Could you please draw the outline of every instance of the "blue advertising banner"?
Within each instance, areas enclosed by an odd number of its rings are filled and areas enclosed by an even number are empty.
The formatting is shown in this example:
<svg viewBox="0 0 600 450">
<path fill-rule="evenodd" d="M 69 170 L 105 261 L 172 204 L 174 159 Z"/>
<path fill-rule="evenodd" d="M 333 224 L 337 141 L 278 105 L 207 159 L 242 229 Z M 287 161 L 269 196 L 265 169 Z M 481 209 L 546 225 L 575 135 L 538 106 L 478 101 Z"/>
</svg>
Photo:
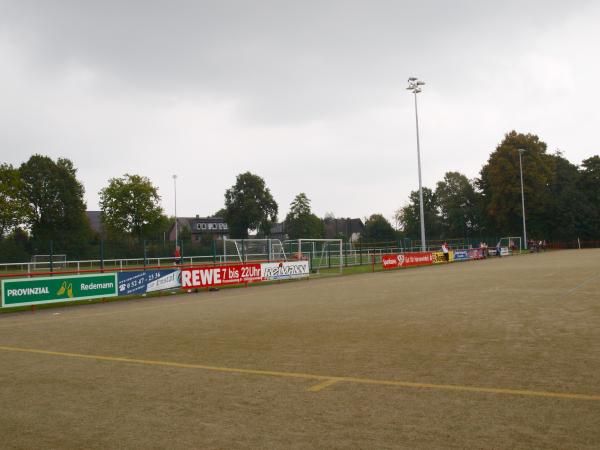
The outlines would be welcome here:
<svg viewBox="0 0 600 450">
<path fill-rule="evenodd" d="M 461 251 L 455 250 L 454 253 L 454 260 L 458 261 L 461 260 L 466 260 L 470 259 L 470 257 L 468 251 Z"/>
<path fill-rule="evenodd" d="M 152 270 L 144 271 L 118 272 L 118 295 L 124 295 L 143 294 L 168 289 L 176 289 L 181 286 L 180 279 L 180 269 L 165 269 L 163 270 Z"/>
</svg>

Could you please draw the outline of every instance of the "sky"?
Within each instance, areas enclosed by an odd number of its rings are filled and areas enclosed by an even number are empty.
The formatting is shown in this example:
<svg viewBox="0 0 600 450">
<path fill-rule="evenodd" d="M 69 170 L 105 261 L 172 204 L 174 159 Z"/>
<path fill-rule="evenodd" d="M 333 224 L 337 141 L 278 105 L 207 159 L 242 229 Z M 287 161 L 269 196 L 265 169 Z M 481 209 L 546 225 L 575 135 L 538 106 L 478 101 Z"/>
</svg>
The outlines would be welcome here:
<svg viewBox="0 0 600 450">
<path fill-rule="evenodd" d="M 458 171 L 473 179 L 508 131 L 538 134 L 552 153 L 558 149 L 574 164 L 600 152 L 596 139 L 600 93 L 600 2 L 594 1 L 375 1 L 173 1 L 0 0 L 0 161 L 18 166 L 33 154 L 71 158 L 85 187 L 88 210 L 98 210 L 99 191 L 113 178 L 129 173 L 147 176 L 158 188 L 165 214 L 173 215 L 175 202 L 173 174 L 177 174 L 177 212 L 179 216 L 210 215 L 223 207 L 225 190 L 233 185 L 238 174 L 249 171 L 263 177 L 279 206 L 279 217 L 283 220 L 295 195 L 304 191 L 312 201 L 312 209 L 319 217 L 330 211 L 338 217 L 366 217 L 379 212 L 392 221 L 395 211 L 407 203 L 410 191 L 418 188 L 414 95 L 406 90 L 408 77 L 416 76 L 427 83 L 418 97 L 423 185 L 433 188 L 447 171 Z"/>
</svg>

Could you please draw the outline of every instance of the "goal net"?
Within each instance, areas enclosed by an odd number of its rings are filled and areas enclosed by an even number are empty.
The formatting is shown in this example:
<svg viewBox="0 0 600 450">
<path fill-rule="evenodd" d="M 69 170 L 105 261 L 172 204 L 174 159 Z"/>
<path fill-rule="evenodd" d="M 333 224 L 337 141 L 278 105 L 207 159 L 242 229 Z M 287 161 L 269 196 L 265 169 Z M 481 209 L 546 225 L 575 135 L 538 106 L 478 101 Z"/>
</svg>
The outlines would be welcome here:
<svg viewBox="0 0 600 450">
<path fill-rule="evenodd" d="M 53 255 L 33 255 L 31 262 L 31 269 L 34 271 L 48 271 L 56 269 L 62 269 L 66 268 L 67 259 L 65 254 L 55 254 Z"/>
<path fill-rule="evenodd" d="M 265 261 L 284 261 L 288 259 L 284 249 L 283 245 L 279 239 L 223 239 L 223 262 L 230 262 Z"/>
<path fill-rule="evenodd" d="M 341 239 L 298 239 L 284 241 L 283 245 L 290 259 L 299 260 L 308 260 L 312 271 L 317 272 L 327 269 L 332 269 L 332 272 L 338 269 L 341 274 L 344 263 L 343 243 Z"/>
<path fill-rule="evenodd" d="M 505 237 L 501 238 L 499 242 L 501 248 L 507 248 L 509 253 L 519 253 L 523 250 L 522 241 L 520 235 L 515 237 Z"/>
</svg>

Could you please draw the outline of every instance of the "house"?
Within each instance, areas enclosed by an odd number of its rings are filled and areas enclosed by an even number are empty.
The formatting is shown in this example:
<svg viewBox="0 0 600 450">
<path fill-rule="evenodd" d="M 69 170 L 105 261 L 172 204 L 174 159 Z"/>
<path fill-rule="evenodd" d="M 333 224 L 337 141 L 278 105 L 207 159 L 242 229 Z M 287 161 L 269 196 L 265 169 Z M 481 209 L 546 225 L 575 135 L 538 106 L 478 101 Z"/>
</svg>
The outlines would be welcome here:
<svg viewBox="0 0 600 450">
<path fill-rule="evenodd" d="M 190 231 L 192 242 L 200 241 L 202 237 L 210 237 L 213 239 L 223 239 L 229 237 L 229 229 L 228 225 L 222 217 L 201 217 L 197 214 L 196 217 L 178 217 L 177 220 L 178 232 L 180 233 L 186 228 Z M 175 225 L 173 224 L 168 232 L 169 240 L 171 241 L 175 241 Z"/>
<path fill-rule="evenodd" d="M 285 231 L 285 222 L 280 222 L 278 223 L 274 223 L 271 228 L 269 238 L 274 239 L 278 239 L 282 241 L 282 242 L 287 239 L 288 239 L 288 235 Z"/>
<path fill-rule="evenodd" d="M 358 241 L 364 231 L 364 225 L 361 219 L 357 218 L 352 219 L 350 218 L 327 218 L 325 221 L 325 239 L 335 239 L 343 236 L 351 242 Z"/>
</svg>

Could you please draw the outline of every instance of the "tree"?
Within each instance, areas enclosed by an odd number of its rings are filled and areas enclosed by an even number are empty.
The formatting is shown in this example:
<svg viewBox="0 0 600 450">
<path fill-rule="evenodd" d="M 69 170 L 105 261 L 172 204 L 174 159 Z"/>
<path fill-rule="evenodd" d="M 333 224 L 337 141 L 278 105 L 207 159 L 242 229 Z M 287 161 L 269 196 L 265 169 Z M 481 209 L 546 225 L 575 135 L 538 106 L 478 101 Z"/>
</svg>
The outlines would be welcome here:
<svg viewBox="0 0 600 450">
<path fill-rule="evenodd" d="M 34 242 L 34 251 L 48 252 L 48 241 L 53 240 L 55 252 L 65 252 L 74 258 L 82 253 L 87 246 L 92 234 L 85 212 L 86 206 L 83 198 L 84 192 L 84 186 L 76 179 L 76 170 L 69 159 L 59 158 L 55 163 L 51 158 L 40 155 L 32 155 L 29 160 L 21 165 L 19 170 L 23 183 L 23 189 L 24 197 L 28 199 L 31 211 L 29 222 Z"/>
<path fill-rule="evenodd" d="M 420 228 L 420 223 L 419 190 L 410 192 L 409 203 L 396 212 L 396 219 L 405 235 L 414 239 L 420 239 L 421 235 Z M 426 239 L 440 238 L 442 232 L 442 226 L 436 197 L 434 192 L 427 187 L 423 187 L 423 194 L 425 223 Z"/>
<path fill-rule="evenodd" d="M 566 160 L 558 150 L 555 154 L 547 155 L 551 170 L 551 177 L 548 184 L 549 196 L 549 202 L 545 210 L 543 222 L 544 229 L 543 238 L 550 240 L 572 240 L 581 235 L 585 228 L 589 226 L 589 216 L 586 212 L 586 198 L 579 186 L 580 173 L 578 167 Z M 528 208 L 527 198 L 526 207 Z"/>
<path fill-rule="evenodd" d="M 388 220 L 382 214 L 372 214 L 365 222 L 364 235 L 364 239 L 369 242 L 380 242 L 393 241 L 398 237 L 396 232 Z"/>
<path fill-rule="evenodd" d="M 290 239 L 305 238 L 314 238 L 316 239 L 324 237 L 324 224 L 321 219 L 311 212 L 310 202 L 305 193 L 300 193 L 295 198 L 290 205 L 290 211 L 287 215 L 285 221 L 285 230 Z"/>
<path fill-rule="evenodd" d="M 435 194 L 436 200 L 439 207 L 442 230 L 443 238 L 455 238 L 461 236 L 467 236 L 478 229 L 477 205 L 478 197 L 472 184 L 466 176 L 457 172 L 447 172 L 444 177 L 444 180 L 437 183 Z"/>
<path fill-rule="evenodd" d="M 119 235 L 126 233 L 141 240 L 144 233 L 153 227 L 161 220 L 162 212 L 158 190 L 146 176 L 126 174 L 122 177 L 109 179 L 109 185 L 100 191 L 100 205 L 102 212 L 102 219 L 109 232 Z"/>
<path fill-rule="evenodd" d="M 221 218 L 225 217 L 226 211 L 226 209 L 224 208 L 222 208 L 220 209 L 214 213 L 211 217 L 217 217 Z"/>
<path fill-rule="evenodd" d="M 600 157 L 596 155 L 582 161 L 578 186 L 586 202 L 582 212 L 582 222 L 581 230 L 584 238 L 591 239 L 597 239 L 600 234 Z"/>
<path fill-rule="evenodd" d="M 4 263 L 15 262 L 20 262 L 27 261 L 30 257 L 30 243 L 28 234 L 20 228 L 15 228 L 12 232 L 0 240 L 0 262 Z"/>
<path fill-rule="evenodd" d="M 535 135 L 518 133 L 512 130 L 497 147 L 481 170 L 477 184 L 482 194 L 483 209 L 486 219 L 488 230 L 496 234 L 511 235 L 522 235 L 522 215 L 519 158 L 518 149 L 524 149 L 522 156 L 523 178 L 528 235 L 541 237 L 546 235 L 548 231 L 547 215 L 552 199 L 550 186 L 553 178 L 553 171 L 551 158 L 546 153 L 547 146 Z"/>
<path fill-rule="evenodd" d="M 237 176 L 235 185 L 225 191 L 225 219 L 228 224 L 232 237 L 237 238 L 247 238 L 249 230 L 259 230 L 267 236 L 269 235 L 272 224 L 277 220 L 278 206 L 262 178 L 249 172 Z"/>
<path fill-rule="evenodd" d="M 143 236 L 150 239 L 160 241 L 166 238 L 166 236 L 174 225 L 175 221 L 174 217 L 169 217 L 163 214 L 160 214 L 159 218 L 145 226 L 143 230 Z"/>
<path fill-rule="evenodd" d="M 18 226 L 30 222 L 32 212 L 26 196 L 24 192 L 24 184 L 19 174 L 19 170 L 8 164 L 2 164 L 0 167 L 0 240 L 9 233 L 15 230 Z"/>
</svg>

